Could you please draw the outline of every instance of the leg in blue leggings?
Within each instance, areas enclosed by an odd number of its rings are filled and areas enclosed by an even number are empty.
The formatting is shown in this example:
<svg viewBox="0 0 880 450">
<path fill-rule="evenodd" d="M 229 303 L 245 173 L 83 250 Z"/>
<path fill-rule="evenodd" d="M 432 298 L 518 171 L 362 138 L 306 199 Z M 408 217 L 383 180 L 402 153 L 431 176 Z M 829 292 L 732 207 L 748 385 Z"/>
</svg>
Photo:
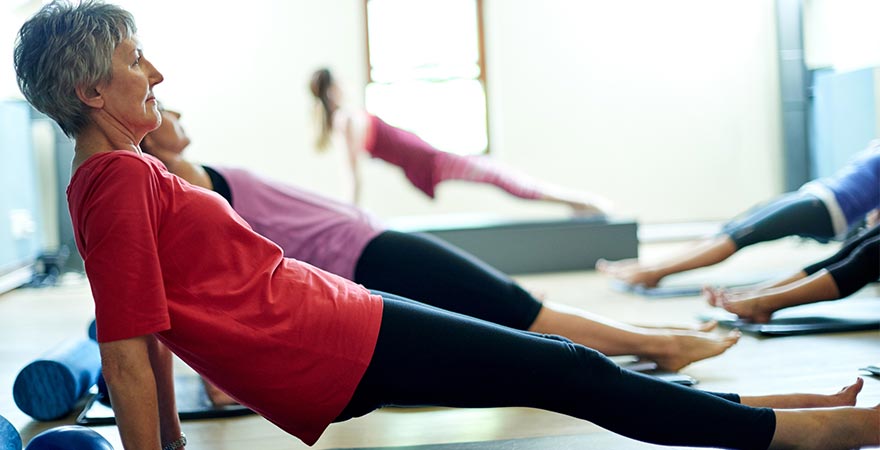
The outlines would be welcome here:
<svg viewBox="0 0 880 450">
<path fill-rule="evenodd" d="M 381 328 L 373 358 L 351 401 L 337 420 L 360 416 L 383 406 L 429 405 L 472 408 L 493 407 L 532 407 L 556 412 L 587 420 L 609 430 L 634 439 L 658 444 L 753 449 L 767 449 L 775 431 L 775 414 L 771 409 L 747 407 L 738 403 L 738 396 L 731 394 L 712 394 L 668 383 L 621 369 L 599 353 L 559 337 L 523 332 L 384 294 L 385 304 Z"/>
</svg>

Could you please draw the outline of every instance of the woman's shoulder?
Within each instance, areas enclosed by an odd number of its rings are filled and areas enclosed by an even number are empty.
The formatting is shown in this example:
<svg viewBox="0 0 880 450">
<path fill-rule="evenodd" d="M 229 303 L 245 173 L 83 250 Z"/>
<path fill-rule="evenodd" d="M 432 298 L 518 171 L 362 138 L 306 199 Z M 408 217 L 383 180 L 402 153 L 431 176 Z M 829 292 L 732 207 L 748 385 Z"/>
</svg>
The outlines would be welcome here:
<svg viewBox="0 0 880 450">
<path fill-rule="evenodd" d="M 139 154 L 129 150 L 114 150 L 110 151 L 105 151 L 96 153 L 90 156 L 79 165 L 79 168 L 91 168 L 103 166 L 132 167 L 150 167 L 153 163 L 147 155 Z"/>
<path fill-rule="evenodd" d="M 74 172 L 71 179 L 71 186 L 87 179 L 104 178 L 109 175 L 118 174 L 125 174 L 125 182 L 129 182 L 133 178 L 149 177 L 161 170 L 159 164 L 132 151 L 120 150 L 102 152 L 92 155 L 82 162 Z"/>
</svg>

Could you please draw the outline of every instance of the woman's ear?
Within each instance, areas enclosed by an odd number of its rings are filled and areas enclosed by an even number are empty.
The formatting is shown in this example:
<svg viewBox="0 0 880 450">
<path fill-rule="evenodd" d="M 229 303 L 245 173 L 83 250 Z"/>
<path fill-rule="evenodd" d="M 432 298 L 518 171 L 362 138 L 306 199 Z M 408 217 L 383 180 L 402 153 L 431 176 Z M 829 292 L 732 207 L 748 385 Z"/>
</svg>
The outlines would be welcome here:
<svg viewBox="0 0 880 450">
<path fill-rule="evenodd" d="M 99 109 L 103 107 L 104 100 L 97 87 L 86 87 L 81 85 L 76 87 L 76 95 L 83 103 L 93 108 Z"/>
</svg>

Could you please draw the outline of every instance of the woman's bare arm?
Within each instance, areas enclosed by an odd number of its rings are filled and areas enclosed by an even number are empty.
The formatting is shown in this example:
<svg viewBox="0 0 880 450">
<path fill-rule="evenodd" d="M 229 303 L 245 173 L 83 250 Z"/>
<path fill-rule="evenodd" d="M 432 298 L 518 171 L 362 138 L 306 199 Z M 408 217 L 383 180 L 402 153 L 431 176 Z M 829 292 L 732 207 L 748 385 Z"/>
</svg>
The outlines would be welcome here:
<svg viewBox="0 0 880 450">
<path fill-rule="evenodd" d="M 171 368 L 170 353 L 164 354 L 154 336 L 146 335 L 133 338 L 103 343 L 99 344 L 102 361 L 102 371 L 108 387 L 114 412 L 124 447 L 128 450 L 148 449 L 153 450 L 160 448 L 165 438 L 169 443 L 181 435 L 173 399 L 173 385 L 168 382 L 173 376 L 170 372 Z M 173 417 L 160 417 L 160 415 L 173 414 Z"/>
<path fill-rule="evenodd" d="M 173 353 L 163 344 L 154 338 L 149 346 L 151 363 L 156 383 L 159 413 L 160 435 L 163 444 L 177 440 L 181 434 L 181 428 L 176 406 L 173 371 Z"/>
</svg>

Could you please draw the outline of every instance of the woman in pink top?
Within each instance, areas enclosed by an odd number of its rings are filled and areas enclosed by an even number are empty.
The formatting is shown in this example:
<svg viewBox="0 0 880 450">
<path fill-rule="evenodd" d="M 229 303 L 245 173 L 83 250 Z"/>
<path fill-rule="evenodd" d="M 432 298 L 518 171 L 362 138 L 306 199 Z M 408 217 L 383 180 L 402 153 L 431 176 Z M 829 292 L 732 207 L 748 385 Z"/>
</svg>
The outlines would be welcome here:
<svg viewBox="0 0 880 450">
<path fill-rule="evenodd" d="M 718 336 L 708 332 L 716 324 L 705 324 L 701 330 L 684 330 L 645 328 L 623 324 L 583 311 L 541 302 L 509 277 L 455 246 L 424 234 L 405 233 L 389 230 L 374 217 L 355 206 L 330 199 L 297 187 L 272 181 L 246 170 L 219 166 L 200 166 L 185 159 L 183 153 L 191 141 L 180 124 L 180 113 L 163 109 L 163 121 L 160 127 L 147 135 L 141 145 L 142 150 L 160 159 L 170 171 L 191 183 L 220 193 L 254 230 L 279 245 L 287 256 L 306 262 L 371 288 L 404 296 L 440 308 L 521 330 L 561 335 L 608 355 L 634 355 L 655 362 L 661 370 L 676 371 L 695 361 L 720 354 L 737 341 L 739 332 L 731 332 Z"/>
<path fill-rule="evenodd" d="M 103 371 L 125 449 L 185 449 L 174 402 L 171 355 L 168 349 L 237 400 L 310 445 L 331 422 L 358 416 L 387 405 L 436 405 L 462 407 L 530 406 L 565 413 L 635 439 L 662 444 L 738 448 L 844 448 L 880 444 L 876 426 L 880 418 L 880 408 L 769 409 L 797 407 L 853 405 L 862 381 L 833 396 L 800 395 L 752 397 L 698 391 L 622 370 L 597 352 L 558 337 L 523 332 L 444 311 L 389 295 L 374 295 L 354 283 L 283 255 L 279 247 L 251 230 L 222 197 L 170 174 L 158 160 L 141 152 L 139 142 L 162 121 L 152 89 L 164 78 L 143 55 L 132 16 L 118 7 L 87 0 L 74 6 L 62 1 L 49 3 L 21 27 L 13 53 L 18 84 L 31 105 L 54 119 L 76 142 L 68 200 L 77 243 L 84 260 L 94 299 Z"/>
<path fill-rule="evenodd" d="M 389 125 L 378 117 L 361 110 L 351 110 L 343 107 L 341 89 L 328 69 L 324 68 L 314 72 L 309 87 L 318 104 L 321 118 L 321 128 L 317 147 L 322 150 L 330 144 L 331 136 L 337 134 L 343 138 L 348 152 L 353 184 L 353 203 L 358 204 L 361 190 L 361 179 L 358 161 L 363 154 L 380 159 L 401 168 L 409 181 L 417 188 L 430 197 L 434 198 L 436 185 L 447 180 L 460 180 L 494 185 L 517 197 L 529 200 L 539 200 L 564 204 L 570 207 L 578 214 L 586 215 L 605 214 L 609 213 L 610 201 L 596 195 L 573 191 L 533 180 L 504 167 L 484 156 L 461 156 L 438 150 L 411 132 Z"/>
</svg>

